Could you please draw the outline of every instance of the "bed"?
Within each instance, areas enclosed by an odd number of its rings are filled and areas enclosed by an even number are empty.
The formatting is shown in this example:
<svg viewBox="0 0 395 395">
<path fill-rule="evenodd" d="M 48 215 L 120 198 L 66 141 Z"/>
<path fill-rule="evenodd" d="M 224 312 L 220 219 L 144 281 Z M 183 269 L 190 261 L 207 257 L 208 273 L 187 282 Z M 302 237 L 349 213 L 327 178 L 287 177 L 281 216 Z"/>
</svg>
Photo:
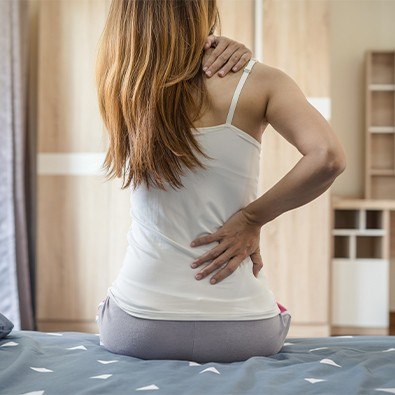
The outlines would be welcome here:
<svg viewBox="0 0 395 395">
<path fill-rule="evenodd" d="M 162 395 L 189 394 L 193 395 L 284 394 L 366 394 L 395 393 L 395 336 L 345 336 L 310 338 L 287 338 L 281 352 L 271 357 L 253 357 L 243 362 L 199 364 L 193 361 L 175 360 L 144 360 L 111 353 L 101 346 L 98 334 L 75 332 L 45 332 L 21 330 L 15 330 L 0 340 L 0 394 L 14 395 L 109 394 L 131 394 L 140 391 Z"/>
</svg>

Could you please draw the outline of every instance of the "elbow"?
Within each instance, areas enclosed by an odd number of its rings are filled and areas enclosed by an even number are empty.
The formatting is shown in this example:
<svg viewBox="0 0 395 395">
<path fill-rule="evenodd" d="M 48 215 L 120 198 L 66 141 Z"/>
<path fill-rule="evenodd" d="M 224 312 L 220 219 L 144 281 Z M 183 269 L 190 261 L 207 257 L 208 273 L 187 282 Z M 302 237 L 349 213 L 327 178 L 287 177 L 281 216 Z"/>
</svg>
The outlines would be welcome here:
<svg viewBox="0 0 395 395">
<path fill-rule="evenodd" d="M 344 152 L 335 151 L 329 150 L 325 150 L 321 155 L 322 161 L 322 165 L 326 173 L 329 173 L 331 176 L 336 177 L 344 171 L 346 167 L 346 157 Z"/>
</svg>

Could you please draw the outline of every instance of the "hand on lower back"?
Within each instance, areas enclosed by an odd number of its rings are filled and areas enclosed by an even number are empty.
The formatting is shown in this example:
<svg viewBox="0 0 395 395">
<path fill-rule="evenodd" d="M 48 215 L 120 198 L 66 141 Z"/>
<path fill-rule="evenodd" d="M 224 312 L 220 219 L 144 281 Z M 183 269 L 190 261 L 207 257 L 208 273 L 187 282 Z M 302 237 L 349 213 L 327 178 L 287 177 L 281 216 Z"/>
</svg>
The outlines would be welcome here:
<svg viewBox="0 0 395 395">
<path fill-rule="evenodd" d="M 244 259 L 250 256 L 253 263 L 252 271 L 254 276 L 257 277 L 259 272 L 263 265 L 259 247 L 261 226 L 250 222 L 242 209 L 231 216 L 216 232 L 194 239 L 195 245 L 190 244 L 193 247 L 202 245 L 216 241 L 220 241 L 218 245 L 201 256 L 195 261 L 197 267 L 201 266 L 204 262 L 213 260 L 198 273 L 202 275 L 202 279 L 215 270 L 224 267 L 213 276 L 217 283 L 230 275 L 234 272 Z"/>
</svg>

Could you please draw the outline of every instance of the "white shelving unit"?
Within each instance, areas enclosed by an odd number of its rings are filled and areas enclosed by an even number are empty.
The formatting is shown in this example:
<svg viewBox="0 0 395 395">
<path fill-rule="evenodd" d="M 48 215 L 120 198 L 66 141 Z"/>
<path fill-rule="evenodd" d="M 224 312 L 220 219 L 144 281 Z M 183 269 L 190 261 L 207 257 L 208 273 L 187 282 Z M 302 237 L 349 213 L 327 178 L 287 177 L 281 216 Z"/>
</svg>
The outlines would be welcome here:
<svg viewBox="0 0 395 395">
<path fill-rule="evenodd" d="M 349 200 L 337 199 L 333 205 L 333 224 L 332 228 L 333 248 L 331 275 L 331 282 L 332 312 L 331 323 L 334 334 L 386 334 L 389 329 L 390 255 L 389 246 L 389 210 L 385 207 L 375 207 L 374 201 L 353 199 Z"/>
</svg>

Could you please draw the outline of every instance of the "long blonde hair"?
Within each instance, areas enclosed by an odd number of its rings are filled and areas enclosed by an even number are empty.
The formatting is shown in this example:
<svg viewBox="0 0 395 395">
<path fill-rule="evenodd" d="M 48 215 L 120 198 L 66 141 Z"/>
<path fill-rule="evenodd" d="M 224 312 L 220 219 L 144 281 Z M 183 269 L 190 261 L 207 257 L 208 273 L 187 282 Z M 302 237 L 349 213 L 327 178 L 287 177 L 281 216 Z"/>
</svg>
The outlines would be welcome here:
<svg viewBox="0 0 395 395">
<path fill-rule="evenodd" d="M 165 190 L 162 177 L 174 188 L 183 187 L 180 176 L 184 174 L 183 165 L 191 169 L 197 167 L 206 168 L 193 153 L 194 149 L 207 158 L 211 158 L 203 152 L 191 129 L 194 122 L 211 101 L 204 83 L 202 69 L 202 59 L 204 55 L 204 45 L 208 35 L 212 34 L 220 21 L 216 0 L 112 0 L 104 29 L 100 39 L 96 67 L 96 80 L 99 109 L 109 136 L 109 146 L 103 166 L 107 179 L 123 176 L 122 189 L 127 188 L 133 179 L 134 188 L 144 181 L 149 189 L 150 184 Z M 196 104 L 192 92 L 197 93 L 198 99 Z"/>
</svg>

